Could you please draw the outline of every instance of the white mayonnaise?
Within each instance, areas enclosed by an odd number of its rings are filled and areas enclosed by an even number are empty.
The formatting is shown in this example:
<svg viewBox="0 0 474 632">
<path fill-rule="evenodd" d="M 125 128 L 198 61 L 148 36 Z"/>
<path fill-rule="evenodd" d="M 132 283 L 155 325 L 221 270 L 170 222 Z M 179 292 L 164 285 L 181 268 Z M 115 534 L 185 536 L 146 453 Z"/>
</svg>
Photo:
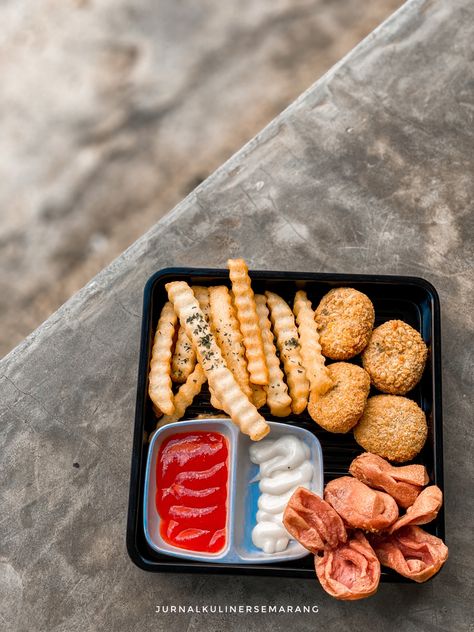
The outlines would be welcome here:
<svg viewBox="0 0 474 632">
<path fill-rule="evenodd" d="M 259 486 L 261 494 L 258 501 L 257 523 L 252 532 L 252 540 L 255 546 L 270 554 L 283 551 L 287 548 L 290 537 L 282 522 L 283 512 L 290 497 L 298 486 L 304 486 L 308 487 L 313 477 L 314 469 L 310 459 L 310 449 L 305 443 L 293 435 L 285 435 L 276 440 L 266 440 L 255 443 L 250 447 L 250 458 L 252 462 L 260 465 Z"/>
</svg>

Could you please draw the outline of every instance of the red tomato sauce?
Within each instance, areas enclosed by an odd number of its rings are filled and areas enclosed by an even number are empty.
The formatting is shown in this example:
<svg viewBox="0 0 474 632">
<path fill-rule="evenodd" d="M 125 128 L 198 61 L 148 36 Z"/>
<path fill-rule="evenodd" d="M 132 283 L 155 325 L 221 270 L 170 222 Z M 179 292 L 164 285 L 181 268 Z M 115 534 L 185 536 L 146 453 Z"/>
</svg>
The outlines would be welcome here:
<svg viewBox="0 0 474 632">
<path fill-rule="evenodd" d="M 162 444 L 158 455 L 156 473 L 157 480 L 156 507 L 161 518 L 160 531 L 162 538 L 167 542 L 177 547 L 198 552 L 217 553 L 225 546 L 226 540 L 228 467 L 228 450 L 227 441 L 224 436 L 216 432 L 195 431 L 175 434 L 166 439 Z"/>
</svg>

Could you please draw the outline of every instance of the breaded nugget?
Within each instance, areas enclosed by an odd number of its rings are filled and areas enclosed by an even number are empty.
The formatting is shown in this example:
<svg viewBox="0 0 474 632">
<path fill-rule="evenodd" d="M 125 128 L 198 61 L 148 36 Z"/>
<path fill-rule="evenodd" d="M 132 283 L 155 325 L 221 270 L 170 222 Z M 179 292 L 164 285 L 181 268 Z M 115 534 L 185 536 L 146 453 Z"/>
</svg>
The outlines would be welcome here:
<svg viewBox="0 0 474 632">
<path fill-rule="evenodd" d="M 427 355 L 427 348 L 420 334 L 405 322 L 398 320 L 389 320 L 373 330 L 368 344 L 362 355 L 363 366 L 369 374 L 372 382 L 380 391 L 396 395 L 403 395 L 415 387 L 421 378 L 425 366 Z"/>
<path fill-rule="evenodd" d="M 390 395 L 376 395 L 369 398 L 361 419 L 354 429 L 354 436 L 357 442 L 366 450 L 389 460 L 397 462 L 404 462 L 413 459 L 422 449 L 426 441 L 428 429 L 425 414 L 415 402 L 405 397 Z"/>
<path fill-rule="evenodd" d="M 334 385 L 322 396 L 312 391 L 308 406 L 308 412 L 314 421 L 330 432 L 339 433 L 346 433 L 358 422 L 364 410 L 369 392 L 370 386 L 370 378 L 366 371 L 355 364 L 341 362 L 328 365 L 329 375 Z"/>
<path fill-rule="evenodd" d="M 345 360 L 353 357 L 362 351 L 368 343 L 374 323 L 374 308 L 369 298 L 364 294 L 352 288 L 342 287 L 330 290 L 321 300 L 315 312 L 315 319 L 318 326 L 323 355 L 334 360 Z"/>
</svg>

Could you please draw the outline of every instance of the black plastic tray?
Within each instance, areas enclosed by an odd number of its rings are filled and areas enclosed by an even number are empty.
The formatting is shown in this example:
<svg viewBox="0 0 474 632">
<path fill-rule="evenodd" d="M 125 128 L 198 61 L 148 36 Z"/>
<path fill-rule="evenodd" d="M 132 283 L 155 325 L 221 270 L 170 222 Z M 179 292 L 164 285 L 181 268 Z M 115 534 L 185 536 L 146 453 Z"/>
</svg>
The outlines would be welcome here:
<svg viewBox="0 0 474 632">
<path fill-rule="evenodd" d="M 440 311 L 438 294 L 433 286 L 424 279 L 412 277 L 344 274 L 323 274 L 300 272 L 250 271 L 254 292 L 275 291 L 291 303 L 296 289 L 305 289 L 315 307 L 323 295 L 333 287 L 351 286 L 367 294 L 374 304 L 376 325 L 390 319 L 402 319 L 420 332 L 430 350 L 427 365 L 421 382 L 407 396 L 415 400 L 426 413 L 429 427 L 429 435 L 424 448 L 415 460 L 424 464 L 427 468 L 431 481 L 443 489 Z M 182 280 L 199 285 L 230 284 L 227 269 L 168 268 L 155 273 L 148 281 L 145 287 L 132 460 L 127 531 L 127 549 L 132 560 L 141 568 L 148 571 L 229 574 L 314 578 L 313 556 L 309 554 L 302 559 L 283 563 L 250 565 L 210 563 L 181 559 L 156 553 L 146 543 L 143 528 L 143 492 L 149 434 L 154 430 L 156 421 L 147 392 L 149 364 L 153 334 L 162 307 L 166 299 L 165 283 L 171 280 Z M 318 427 L 305 412 L 286 423 L 301 425 L 318 436 L 323 450 L 325 482 L 347 473 L 351 460 L 363 451 L 356 443 L 351 432 L 347 434 L 331 434 Z M 192 418 L 201 413 L 212 413 L 208 392 L 205 388 L 186 412 L 185 418 Z M 425 527 L 428 531 L 441 538 L 445 538 L 444 512 L 442 508 L 435 521 Z M 389 570 L 383 568 L 381 581 L 403 582 L 410 581 Z M 260 412 L 268 419 L 273 418 L 265 406 Z"/>
</svg>

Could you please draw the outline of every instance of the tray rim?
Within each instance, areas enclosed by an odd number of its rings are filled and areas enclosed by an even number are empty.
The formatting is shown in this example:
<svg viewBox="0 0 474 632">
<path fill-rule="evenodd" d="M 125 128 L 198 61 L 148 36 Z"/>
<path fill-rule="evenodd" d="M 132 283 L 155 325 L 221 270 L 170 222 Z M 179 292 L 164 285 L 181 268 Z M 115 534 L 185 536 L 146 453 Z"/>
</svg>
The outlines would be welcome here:
<svg viewBox="0 0 474 632">
<path fill-rule="evenodd" d="M 224 268 L 177 267 L 172 266 L 159 269 L 149 277 L 144 287 L 134 425 L 131 460 L 126 535 L 126 546 L 129 557 L 140 569 L 152 572 L 166 572 L 200 574 L 275 576 L 311 579 L 315 575 L 307 569 L 297 569 L 273 565 L 255 565 L 223 564 L 208 562 L 194 562 L 190 564 L 177 564 L 175 559 L 156 561 L 147 559 L 140 552 L 136 542 L 140 525 L 138 513 L 140 504 L 140 481 L 144 475 L 141 455 L 143 434 L 142 423 L 146 398 L 146 389 L 148 354 L 148 335 L 151 317 L 151 300 L 155 284 L 164 277 L 191 275 L 228 280 L 228 270 Z M 249 269 L 250 277 L 256 280 L 275 280 L 283 278 L 290 281 L 313 281 L 344 285 L 353 283 L 411 285 L 424 289 L 431 298 L 431 362 L 433 385 L 433 399 L 432 406 L 433 422 L 432 431 L 436 458 L 434 462 L 434 481 L 444 491 L 443 422 L 441 356 L 441 315 L 439 295 L 432 282 L 418 276 L 320 272 Z M 383 578 L 383 583 L 412 583 L 412 581 L 394 573 L 390 573 Z M 443 506 L 438 516 L 441 537 L 446 541 L 445 528 L 444 500 Z"/>
</svg>

